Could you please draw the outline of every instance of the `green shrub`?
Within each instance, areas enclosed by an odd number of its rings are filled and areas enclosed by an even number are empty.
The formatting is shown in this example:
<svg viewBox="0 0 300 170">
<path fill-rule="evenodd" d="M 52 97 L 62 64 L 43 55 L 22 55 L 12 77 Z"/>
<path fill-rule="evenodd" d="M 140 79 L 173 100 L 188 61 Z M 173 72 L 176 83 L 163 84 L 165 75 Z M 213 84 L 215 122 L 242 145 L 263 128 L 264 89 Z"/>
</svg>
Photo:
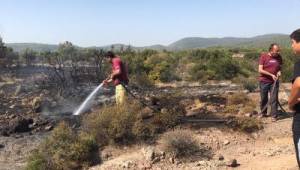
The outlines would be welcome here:
<svg viewBox="0 0 300 170">
<path fill-rule="evenodd" d="M 100 146 L 104 146 L 110 144 L 125 144 L 133 142 L 147 140 L 153 138 L 157 133 L 162 132 L 169 128 L 174 127 L 178 123 L 178 119 L 182 112 L 178 107 L 174 107 L 174 103 L 168 105 L 162 101 L 161 104 L 166 107 L 160 111 L 155 111 L 153 116 L 145 120 L 142 117 L 142 111 L 143 107 L 137 103 L 133 102 L 126 105 L 120 106 L 105 106 L 100 112 L 96 113 L 92 113 L 86 117 L 83 121 L 83 130 L 88 133 L 95 137 L 97 141 Z"/>
<path fill-rule="evenodd" d="M 138 112 L 140 111 L 140 106 L 136 105 L 129 104 L 127 108 L 125 105 L 119 106 L 106 106 L 99 112 L 92 113 L 86 117 L 83 121 L 83 130 L 91 134 L 96 137 L 97 142 L 102 146 L 112 143 L 125 143 L 129 142 L 133 140 L 133 135 L 131 131 L 132 127 L 137 119 Z"/>
<path fill-rule="evenodd" d="M 233 82 L 239 84 L 241 84 L 243 88 L 249 91 L 250 92 L 252 92 L 256 90 L 258 86 L 258 80 L 256 78 L 252 77 L 247 78 L 243 77 L 238 77 L 234 79 Z"/>
<path fill-rule="evenodd" d="M 200 151 L 200 147 L 195 138 L 192 132 L 188 130 L 176 130 L 168 132 L 164 134 L 163 135 L 161 141 L 162 147 L 164 151 L 172 156 L 179 158 L 188 157 L 186 156 L 191 156 L 197 152 Z"/>
<path fill-rule="evenodd" d="M 50 136 L 46 138 L 46 139 L 30 157 L 29 156 L 27 167 L 28 170 L 41 169 L 57 170 L 58 169 L 81 169 L 85 167 L 91 166 L 94 162 L 99 161 L 98 156 L 99 158 L 98 150 L 98 146 L 95 140 L 92 136 L 82 132 L 77 134 L 64 122 L 62 122 L 54 129 Z"/>
<path fill-rule="evenodd" d="M 130 80 L 131 84 L 137 85 L 137 86 L 145 88 L 146 87 L 153 87 L 154 85 L 154 81 L 149 78 L 146 73 L 142 72 L 144 73 L 142 73 L 132 76 Z"/>
</svg>

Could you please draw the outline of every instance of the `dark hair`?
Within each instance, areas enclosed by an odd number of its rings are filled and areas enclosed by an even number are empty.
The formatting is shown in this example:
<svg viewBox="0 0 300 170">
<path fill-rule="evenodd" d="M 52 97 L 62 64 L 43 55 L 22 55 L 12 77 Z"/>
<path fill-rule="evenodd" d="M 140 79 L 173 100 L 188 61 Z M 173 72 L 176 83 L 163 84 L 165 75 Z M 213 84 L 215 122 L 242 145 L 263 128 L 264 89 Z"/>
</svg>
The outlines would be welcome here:
<svg viewBox="0 0 300 170">
<path fill-rule="evenodd" d="M 106 54 L 106 57 L 112 58 L 116 57 L 115 56 L 114 52 L 110 51 L 109 50 Z"/>
<path fill-rule="evenodd" d="M 296 41 L 297 43 L 300 42 L 300 29 L 298 29 L 296 30 L 290 34 L 290 38 Z"/>
<path fill-rule="evenodd" d="M 276 43 L 272 43 L 271 45 L 270 43 L 269 50 L 270 52 L 272 50 L 274 46 L 280 46 Z"/>
</svg>

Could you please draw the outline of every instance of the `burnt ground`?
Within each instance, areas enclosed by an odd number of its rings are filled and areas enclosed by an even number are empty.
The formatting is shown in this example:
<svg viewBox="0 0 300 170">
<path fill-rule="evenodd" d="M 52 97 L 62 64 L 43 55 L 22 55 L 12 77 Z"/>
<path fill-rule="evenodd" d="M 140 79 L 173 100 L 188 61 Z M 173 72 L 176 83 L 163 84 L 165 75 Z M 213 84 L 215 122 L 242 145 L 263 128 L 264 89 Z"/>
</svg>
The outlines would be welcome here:
<svg viewBox="0 0 300 170">
<path fill-rule="evenodd" d="M 71 91 L 69 96 L 60 97 L 55 89 L 48 88 L 44 88 L 45 70 L 41 69 L 29 69 L 25 68 L 22 70 L 1 70 L 0 90 L 0 164 L 3 169 L 22 169 L 25 165 L 26 159 L 31 151 L 48 135 L 58 121 L 65 120 L 74 124 L 75 129 L 79 120 L 71 115 L 74 110 L 94 88 L 97 84 L 83 84 L 75 88 L 70 88 Z M 183 162 L 178 160 L 172 163 L 167 159 L 151 164 L 142 161 L 142 166 L 140 160 L 140 151 L 144 146 L 139 145 L 122 148 L 104 148 L 103 153 L 108 152 L 110 156 L 106 158 L 102 165 L 92 168 L 95 169 L 123 169 L 124 161 L 128 169 L 138 169 L 145 164 L 152 169 L 226 169 L 225 162 L 234 158 L 241 164 L 240 169 L 274 169 L 272 163 L 276 161 L 276 165 L 279 169 L 294 168 L 295 164 L 293 152 L 293 147 L 291 143 L 290 125 L 291 119 L 287 117 L 275 123 L 271 123 L 269 119 L 263 119 L 264 129 L 257 132 L 252 132 L 247 134 L 237 131 L 232 127 L 222 123 L 198 123 L 186 122 L 179 127 L 191 130 L 197 137 L 200 143 L 207 146 L 210 156 L 204 159 L 201 155 L 187 162 Z M 212 82 L 206 85 L 185 83 L 165 84 L 153 89 L 132 88 L 135 95 L 141 94 L 142 98 L 147 102 L 152 98 L 161 94 L 174 96 L 180 98 L 180 104 L 184 104 L 186 111 L 186 117 L 190 119 L 225 119 L 229 117 L 248 117 L 254 115 L 238 111 L 245 107 L 242 103 L 235 106 L 237 111 L 230 113 L 224 113 L 227 105 L 226 101 L 228 96 L 240 91 L 245 92 L 240 87 L 229 82 Z M 94 102 L 94 107 L 85 114 L 101 109 L 101 103 L 110 103 L 113 99 L 111 89 L 104 89 Z M 258 92 L 247 94 L 252 100 L 259 102 Z M 281 102 L 286 103 L 287 95 L 282 91 L 280 95 Z M 225 161 L 218 161 L 219 154 L 225 157 Z M 265 160 L 267 164 L 261 164 L 261 159 Z M 287 166 L 285 162 L 290 162 L 292 166 Z M 159 142 L 153 146 L 159 148 Z M 282 162 L 281 166 L 278 162 Z"/>
</svg>

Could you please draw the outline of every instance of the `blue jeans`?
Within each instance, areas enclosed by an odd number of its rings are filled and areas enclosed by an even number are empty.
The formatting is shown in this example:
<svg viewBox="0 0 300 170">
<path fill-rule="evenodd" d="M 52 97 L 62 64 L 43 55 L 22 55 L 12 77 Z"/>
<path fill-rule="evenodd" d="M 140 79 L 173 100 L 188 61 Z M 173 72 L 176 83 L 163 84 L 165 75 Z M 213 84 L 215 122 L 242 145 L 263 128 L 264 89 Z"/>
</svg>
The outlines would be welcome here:
<svg viewBox="0 0 300 170">
<path fill-rule="evenodd" d="M 260 89 L 261 101 L 260 106 L 261 110 L 268 104 L 268 100 L 271 100 L 270 101 L 271 109 L 271 113 L 270 111 L 272 117 L 277 117 L 278 115 L 278 109 L 277 111 L 278 105 L 278 95 L 279 87 L 279 83 L 278 81 L 275 85 L 275 88 L 273 94 L 270 94 L 270 99 L 269 99 L 268 94 L 271 93 L 273 87 L 273 83 L 269 83 L 261 82 L 259 83 Z M 267 114 L 267 108 L 261 113 L 265 115 Z"/>
</svg>

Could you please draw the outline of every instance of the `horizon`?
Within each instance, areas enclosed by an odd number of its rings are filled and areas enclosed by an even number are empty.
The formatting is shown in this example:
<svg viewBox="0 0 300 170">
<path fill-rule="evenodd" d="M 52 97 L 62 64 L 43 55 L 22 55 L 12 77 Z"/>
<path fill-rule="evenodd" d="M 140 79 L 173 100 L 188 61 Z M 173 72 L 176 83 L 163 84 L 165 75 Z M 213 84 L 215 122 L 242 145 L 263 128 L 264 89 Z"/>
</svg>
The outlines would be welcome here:
<svg viewBox="0 0 300 170">
<path fill-rule="evenodd" d="M 123 44 L 141 47 L 155 45 L 162 45 L 166 46 L 183 38 L 191 37 L 212 38 L 223 38 L 227 37 L 248 38 L 268 34 L 289 34 L 294 30 L 300 27 L 297 21 L 299 17 L 297 8 L 300 4 L 300 0 L 279 1 L 275 2 L 271 0 L 254 0 L 250 2 L 244 0 L 238 1 L 230 0 L 225 2 L 216 0 L 211 1 L 207 0 L 201 2 L 194 0 L 188 2 L 167 0 L 162 2 L 158 0 L 148 1 L 142 0 L 120 1 L 122 0 L 103 1 L 89 0 L 85 1 L 81 0 L 74 1 L 68 0 L 62 2 L 58 0 L 48 1 L 29 0 L 25 2 L 14 0 L 3 0 L 1 7 L 1 11 L 8 16 L 0 18 L 0 35 L 5 43 L 27 43 L 50 44 L 58 44 L 65 41 L 69 41 L 76 45 L 83 47 L 98 46 L 105 46 L 113 44 Z"/>
<path fill-rule="evenodd" d="M 232 37 L 228 36 L 222 37 L 184 37 L 175 41 L 170 43 L 171 44 L 152 44 L 145 46 L 135 46 L 131 44 L 125 44 L 119 43 L 109 44 L 98 46 L 94 45 L 86 46 L 81 46 L 73 43 L 74 42 L 68 41 L 68 40 L 56 43 L 50 44 L 51 43 L 35 42 L 10 42 L 8 43 L 4 41 L 5 44 L 34 44 L 51 45 L 58 45 L 67 41 L 72 43 L 74 45 L 80 47 L 86 48 L 95 47 L 104 47 L 114 45 L 121 45 L 137 47 L 143 47 L 159 45 L 167 47 L 173 43 L 183 39 L 190 38 L 200 38 L 211 39 L 216 38 L 220 39 L 225 38 L 252 38 L 260 36 L 269 35 L 284 35 L 289 36 L 289 34 L 279 33 L 266 33 L 268 34 L 257 35 L 249 37 Z"/>
</svg>

